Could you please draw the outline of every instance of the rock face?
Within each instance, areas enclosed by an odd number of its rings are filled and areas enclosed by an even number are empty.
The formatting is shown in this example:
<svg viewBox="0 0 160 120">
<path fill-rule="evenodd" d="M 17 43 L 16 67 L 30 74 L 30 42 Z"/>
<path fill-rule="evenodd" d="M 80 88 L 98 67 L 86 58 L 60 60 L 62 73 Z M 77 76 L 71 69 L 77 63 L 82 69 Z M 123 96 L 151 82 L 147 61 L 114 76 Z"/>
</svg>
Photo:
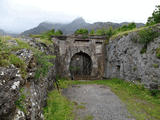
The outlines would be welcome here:
<svg viewBox="0 0 160 120">
<path fill-rule="evenodd" d="M 105 77 L 108 78 L 119 78 L 124 79 L 128 81 L 136 82 L 140 82 L 146 86 L 151 88 L 156 85 L 160 85 L 160 58 L 159 60 L 156 56 L 156 49 L 160 47 L 160 36 L 157 38 L 153 40 L 148 45 L 146 53 L 142 54 L 140 52 L 143 47 L 143 45 L 132 41 L 132 38 L 137 36 L 137 34 L 136 32 L 132 32 L 127 35 L 122 37 L 118 37 L 110 41 L 108 45 L 106 45 L 106 52 L 105 59 L 106 57 L 105 64 Z"/>
<path fill-rule="evenodd" d="M 47 95 L 48 91 L 52 89 L 53 88 L 53 84 L 55 80 L 55 71 L 54 66 L 50 67 L 48 74 L 44 77 L 40 77 L 39 79 L 35 79 L 35 73 L 38 68 L 38 65 L 32 50 L 25 49 L 21 49 L 15 52 L 11 52 L 14 54 L 24 61 L 26 65 L 27 73 L 25 79 L 20 72 L 20 70 L 13 65 L 11 65 L 7 67 L 0 67 L 0 120 L 42 120 L 44 119 L 43 114 L 43 108 L 46 104 Z M 28 40 L 30 45 L 44 52 L 45 54 L 50 55 L 54 55 L 53 46 L 54 45 L 47 46 L 43 44 L 30 39 L 31 40 Z M 49 62 L 54 63 L 54 59 L 53 59 Z M 18 44 L 13 44 L 16 45 Z"/>
</svg>

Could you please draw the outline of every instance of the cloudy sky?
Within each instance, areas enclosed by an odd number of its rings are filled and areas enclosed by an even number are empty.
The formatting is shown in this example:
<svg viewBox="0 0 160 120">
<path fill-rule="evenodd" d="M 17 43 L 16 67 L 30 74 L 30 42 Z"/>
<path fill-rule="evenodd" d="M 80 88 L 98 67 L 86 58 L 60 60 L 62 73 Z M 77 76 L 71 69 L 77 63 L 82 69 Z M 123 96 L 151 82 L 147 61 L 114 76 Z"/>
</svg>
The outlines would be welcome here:
<svg viewBox="0 0 160 120">
<path fill-rule="evenodd" d="M 69 22 L 78 17 L 83 17 L 86 21 L 91 23 L 99 21 L 107 22 L 108 21 L 121 23 L 119 22 L 141 22 L 146 23 L 147 19 L 152 13 L 155 8 L 156 5 L 160 4 L 160 0 L 0 0 L 0 29 L 3 29 L 7 31 L 18 33 L 36 26 L 41 22 L 46 21 L 57 22 L 61 22 L 65 23 Z"/>
</svg>

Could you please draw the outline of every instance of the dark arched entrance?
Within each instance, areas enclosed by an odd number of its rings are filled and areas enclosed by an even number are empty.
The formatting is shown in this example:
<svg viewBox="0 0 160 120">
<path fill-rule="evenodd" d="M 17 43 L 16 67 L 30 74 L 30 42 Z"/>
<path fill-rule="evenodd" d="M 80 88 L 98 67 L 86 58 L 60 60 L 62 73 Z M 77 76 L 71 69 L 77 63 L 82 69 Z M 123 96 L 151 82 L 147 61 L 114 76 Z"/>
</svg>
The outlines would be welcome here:
<svg viewBox="0 0 160 120">
<path fill-rule="evenodd" d="M 91 75 L 92 69 L 92 61 L 89 55 L 83 52 L 78 52 L 80 53 L 76 53 L 71 59 L 70 66 L 70 71 L 72 79 L 81 78 L 83 78 Z"/>
</svg>

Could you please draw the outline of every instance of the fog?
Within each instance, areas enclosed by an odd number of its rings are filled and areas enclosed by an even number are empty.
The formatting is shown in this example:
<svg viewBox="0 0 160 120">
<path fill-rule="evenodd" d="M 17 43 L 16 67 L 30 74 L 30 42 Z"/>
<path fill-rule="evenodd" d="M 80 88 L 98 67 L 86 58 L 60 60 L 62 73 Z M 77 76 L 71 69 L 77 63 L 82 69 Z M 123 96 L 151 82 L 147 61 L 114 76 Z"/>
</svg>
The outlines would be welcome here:
<svg viewBox="0 0 160 120">
<path fill-rule="evenodd" d="M 34 27 L 38 25 L 40 22 L 47 21 L 59 23 L 67 23 L 78 17 L 83 17 L 87 22 L 91 23 L 99 21 L 106 22 L 108 22 L 107 21 L 120 23 L 121 22 L 141 22 L 146 23 L 147 19 L 152 13 L 155 8 L 155 6 L 159 4 L 160 0 L 0 0 L 0 29 L 2 29 L 6 31 L 14 33 L 18 33 L 23 32 L 23 31 Z"/>
</svg>

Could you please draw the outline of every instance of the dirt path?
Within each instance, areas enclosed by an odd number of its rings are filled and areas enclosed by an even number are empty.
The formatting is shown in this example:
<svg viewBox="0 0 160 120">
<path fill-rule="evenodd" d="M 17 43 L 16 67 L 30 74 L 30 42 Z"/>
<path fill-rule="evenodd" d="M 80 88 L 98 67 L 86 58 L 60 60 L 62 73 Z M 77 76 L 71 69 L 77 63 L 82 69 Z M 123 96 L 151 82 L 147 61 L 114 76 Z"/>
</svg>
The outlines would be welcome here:
<svg viewBox="0 0 160 120">
<path fill-rule="evenodd" d="M 63 94 L 70 100 L 74 102 L 75 102 L 76 105 L 77 103 L 75 111 L 76 115 L 76 120 L 135 120 L 130 117 L 129 118 L 130 114 L 127 111 L 124 104 L 120 101 L 118 97 L 107 87 L 102 85 L 74 85 L 74 86 L 67 88 L 63 90 Z"/>
</svg>

